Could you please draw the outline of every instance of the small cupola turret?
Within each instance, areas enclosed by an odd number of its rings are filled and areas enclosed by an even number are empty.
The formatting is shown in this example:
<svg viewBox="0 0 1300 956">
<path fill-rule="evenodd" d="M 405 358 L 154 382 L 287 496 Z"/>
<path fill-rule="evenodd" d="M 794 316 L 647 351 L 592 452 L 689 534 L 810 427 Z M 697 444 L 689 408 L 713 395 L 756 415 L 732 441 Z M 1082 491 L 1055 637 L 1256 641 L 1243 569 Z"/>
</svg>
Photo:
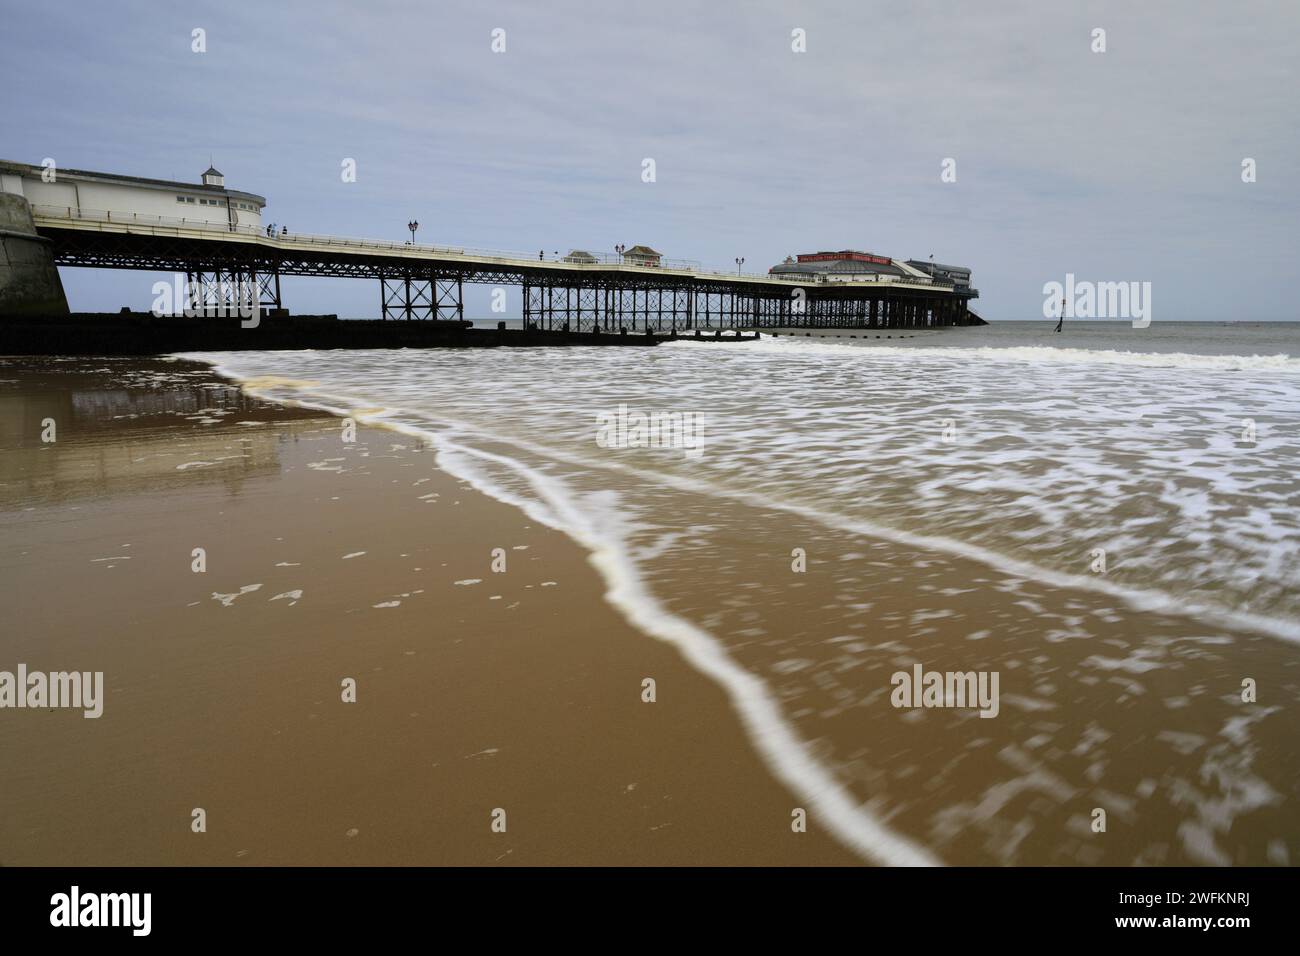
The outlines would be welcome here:
<svg viewBox="0 0 1300 956">
<path fill-rule="evenodd" d="M 214 166 L 210 166 L 206 172 L 202 175 L 202 185 L 224 187 L 224 176 Z"/>
</svg>

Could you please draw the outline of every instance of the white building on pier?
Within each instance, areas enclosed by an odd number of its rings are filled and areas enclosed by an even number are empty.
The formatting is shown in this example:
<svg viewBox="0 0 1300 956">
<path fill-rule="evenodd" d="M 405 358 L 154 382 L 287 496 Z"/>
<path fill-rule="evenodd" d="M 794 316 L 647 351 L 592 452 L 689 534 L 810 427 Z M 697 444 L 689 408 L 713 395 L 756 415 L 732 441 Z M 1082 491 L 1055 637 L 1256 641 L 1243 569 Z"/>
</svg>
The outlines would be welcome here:
<svg viewBox="0 0 1300 956">
<path fill-rule="evenodd" d="M 29 164 L 0 160 L 0 191 L 23 196 L 32 207 L 34 215 L 40 216 L 44 210 L 68 218 L 119 218 L 157 224 L 182 223 L 220 224 L 244 228 L 261 226 L 261 213 L 267 201 L 262 196 L 226 188 L 223 175 L 211 166 L 197 184 Z"/>
</svg>

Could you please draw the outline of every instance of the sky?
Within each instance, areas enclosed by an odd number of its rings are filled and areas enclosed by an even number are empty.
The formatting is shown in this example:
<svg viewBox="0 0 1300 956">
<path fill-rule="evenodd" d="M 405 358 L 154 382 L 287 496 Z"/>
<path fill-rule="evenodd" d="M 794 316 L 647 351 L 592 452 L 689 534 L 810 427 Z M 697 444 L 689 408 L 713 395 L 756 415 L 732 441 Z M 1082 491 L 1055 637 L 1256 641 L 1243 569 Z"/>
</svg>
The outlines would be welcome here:
<svg viewBox="0 0 1300 956">
<path fill-rule="evenodd" d="M 6 4 L 0 36 L 0 76 L 7 96 L 0 125 L 0 159 L 195 182 L 212 160 L 233 187 L 268 197 L 264 218 L 296 232 L 404 240 L 408 219 L 420 221 L 419 241 L 487 249 L 612 252 L 615 244 L 647 244 L 669 257 L 759 272 L 797 252 L 848 248 L 972 267 L 979 313 L 990 319 L 1042 319 L 1046 282 L 1150 282 L 1154 320 L 1300 320 L 1300 3 L 1247 1 L 1003 2 L 999 0 L 585 3 L 571 2 L 334 2 L 69 0 L 58 4 Z M 63 279 L 73 310 L 149 309 L 157 274 L 64 268 Z M 284 303 L 294 312 L 376 317 L 381 293 L 375 280 L 289 278 Z M 467 294 L 467 316 L 488 319 L 488 289 Z M 205 31 L 206 53 L 192 51 L 193 30 Z M 1242 162 L 1253 158 L 1257 180 L 1243 183 Z M 356 182 L 342 181 L 346 159 L 356 161 Z M 505 52 L 493 52 L 493 30 L 504 30 Z M 654 160 L 654 182 L 642 178 L 646 158 Z"/>
</svg>

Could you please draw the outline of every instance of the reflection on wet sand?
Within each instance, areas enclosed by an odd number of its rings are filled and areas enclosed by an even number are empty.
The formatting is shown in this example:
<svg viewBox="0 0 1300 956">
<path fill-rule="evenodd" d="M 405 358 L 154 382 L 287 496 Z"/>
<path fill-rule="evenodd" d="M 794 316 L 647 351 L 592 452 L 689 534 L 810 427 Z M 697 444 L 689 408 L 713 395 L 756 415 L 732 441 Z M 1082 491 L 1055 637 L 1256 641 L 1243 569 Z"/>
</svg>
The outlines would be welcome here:
<svg viewBox="0 0 1300 956">
<path fill-rule="evenodd" d="M 188 364 L 145 359 L 126 367 L 61 367 L 60 360 L 30 358 L 0 365 L 0 473 L 0 509 L 123 493 L 159 492 L 202 484 L 223 484 L 234 494 L 248 478 L 278 472 L 282 445 L 330 417 L 311 410 L 287 408 L 258 400 Z"/>
</svg>

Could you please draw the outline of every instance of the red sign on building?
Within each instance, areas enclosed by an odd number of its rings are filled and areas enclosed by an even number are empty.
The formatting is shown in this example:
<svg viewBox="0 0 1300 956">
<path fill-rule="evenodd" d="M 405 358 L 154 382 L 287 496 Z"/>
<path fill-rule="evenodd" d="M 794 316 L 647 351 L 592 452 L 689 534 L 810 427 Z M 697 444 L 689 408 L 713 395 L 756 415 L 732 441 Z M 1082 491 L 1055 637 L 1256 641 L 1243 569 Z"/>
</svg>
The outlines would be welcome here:
<svg viewBox="0 0 1300 956">
<path fill-rule="evenodd" d="M 852 250 L 846 250 L 838 252 L 821 252 L 810 254 L 799 254 L 796 259 L 800 263 L 806 263 L 828 261 L 856 261 L 884 265 L 888 265 L 892 262 L 891 258 Z"/>
</svg>

